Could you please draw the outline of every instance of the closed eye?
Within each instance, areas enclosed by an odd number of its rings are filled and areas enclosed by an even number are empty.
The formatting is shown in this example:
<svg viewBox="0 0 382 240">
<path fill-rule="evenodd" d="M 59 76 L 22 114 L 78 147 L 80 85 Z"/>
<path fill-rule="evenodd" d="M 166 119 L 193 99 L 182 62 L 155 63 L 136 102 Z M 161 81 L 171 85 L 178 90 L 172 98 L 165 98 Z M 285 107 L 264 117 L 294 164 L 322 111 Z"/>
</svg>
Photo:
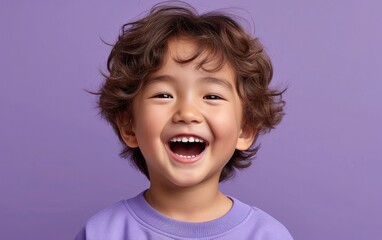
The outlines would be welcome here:
<svg viewBox="0 0 382 240">
<path fill-rule="evenodd" d="M 153 98 L 173 98 L 170 94 L 162 93 L 160 94 L 158 94 L 152 97 Z"/>
<path fill-rule="evenodd" d="M 207 95 L 203 97 L 203 99 L 210 100 L 225 100 L 225 99 L 217 95 L 211 94 L 212 95 Z"/>
</svg>

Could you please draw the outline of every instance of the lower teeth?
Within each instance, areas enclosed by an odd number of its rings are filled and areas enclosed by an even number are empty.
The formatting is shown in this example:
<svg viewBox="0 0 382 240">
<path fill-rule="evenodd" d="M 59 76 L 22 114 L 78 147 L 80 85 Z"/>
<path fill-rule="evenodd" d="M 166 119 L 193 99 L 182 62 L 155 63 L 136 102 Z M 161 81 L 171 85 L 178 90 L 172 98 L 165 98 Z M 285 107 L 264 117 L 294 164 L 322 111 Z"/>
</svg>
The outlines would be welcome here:
<svg viewBox="0 0 382 240">
<path fill-rule="evenodd" d="M 184 158 L 193 158 L 197 156 L 194 155 L 188 156 L 184 156 L 179 154 L 175 154 L 178 156 Z"/>
</svg>

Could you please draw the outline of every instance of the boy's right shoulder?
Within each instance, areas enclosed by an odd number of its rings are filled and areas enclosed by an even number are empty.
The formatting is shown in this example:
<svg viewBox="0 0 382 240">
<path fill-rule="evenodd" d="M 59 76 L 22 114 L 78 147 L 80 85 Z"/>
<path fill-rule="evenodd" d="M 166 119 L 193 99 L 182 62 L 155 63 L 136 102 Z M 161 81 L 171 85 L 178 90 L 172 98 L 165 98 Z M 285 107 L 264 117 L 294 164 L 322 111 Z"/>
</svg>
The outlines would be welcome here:
<svg viewBox="0 0 382 240">
<path fill-rule="evenodd" d="M 124 235 L 126 231 L 127 223 L 131 217 L 131 213 L 126 206 L 128 200 L 122 200 L 100 211 L 88 219 L 85 225 L 78 234 L 75 240 L 96 239 L 124 239 Z"/>
<path fill-rule="evenodd" d="M 126 208 L 124 202 L 127 200 L 122 200 L 109 206 L 101 210 L 87 220 L 86 226 L 92 227 L 94 226 L 101 227 L 105 225 L 109 225 L 110 223 L 119 222 L 123 219 L 125 219 L 127 214 L 128 214 L 128 210 Z"/>
</svg>

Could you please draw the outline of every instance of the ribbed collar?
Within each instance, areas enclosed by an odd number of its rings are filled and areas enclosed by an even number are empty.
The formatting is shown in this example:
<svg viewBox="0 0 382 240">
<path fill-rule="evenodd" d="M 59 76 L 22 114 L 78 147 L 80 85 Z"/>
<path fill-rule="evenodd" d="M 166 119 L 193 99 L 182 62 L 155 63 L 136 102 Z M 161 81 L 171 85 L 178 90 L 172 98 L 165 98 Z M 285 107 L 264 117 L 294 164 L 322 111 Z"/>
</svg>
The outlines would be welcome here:
<svg viewBox="0 0 382 240">
<path fill-rule="evenodd" d="M 205 222 L 197 223 L 178 221 L 165 216 L 150 206 L 144 198 L 144 191 L 135 197 L 124 201 L 124 203 L 135 219 L 141 224 L 155 231 L 159 231 L 163 234 L 173 237 L 188 238 L 199 238 L 217 236 L 231 230 L 242 223 L 249 215 L 251 211 L 251 207 L 234 198 L 230 197 L 233 201 L 233 205 L 229 212 L 217 219 Z"/>
</svg>

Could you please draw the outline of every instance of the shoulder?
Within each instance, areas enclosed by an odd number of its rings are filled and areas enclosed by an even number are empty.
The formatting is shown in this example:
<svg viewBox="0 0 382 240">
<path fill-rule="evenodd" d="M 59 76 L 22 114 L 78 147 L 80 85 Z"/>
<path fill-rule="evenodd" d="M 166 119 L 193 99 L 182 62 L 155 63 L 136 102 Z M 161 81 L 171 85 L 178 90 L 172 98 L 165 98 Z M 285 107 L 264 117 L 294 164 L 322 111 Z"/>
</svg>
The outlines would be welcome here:
<svg viewBox="0 0 382 240">
<path fill-rule="evenodd" d="M 252 206 L 252 210 L 248 220 L 252 223 L 255 230 L 258 234 L 262 236 L 261 240 L 262 239 L 277 240 L 291 240 L 293 239 L 291 235 L 287 229 L 283 224 L 273 217 L 267 213 L 260 209 Z"/>
<path fill-rule="evenodd" d="M 125 206 L 124 201 L 120 201 L 100 211 L 90 218 L 89 219 L 75 240 L 90 239 L 123 239 L 117 236 L 121 234 L 125 231 L 127 219 L 129 215 L 128 210 Z"/>
<path fill-rule="evenodd" d="M 90 218 L 89 219 L 85 225 L 90 227 L 93 226 L 101 227 L 99 226 L 109 225 L 110 223 L 117 222 L 121 221 L 121 220 L 126 218 L 127 210 L 124 204 L 124 201 L 120 201 L 116 203 L 104 209 L 103 209 Z"/>
<path fill-rule="evenodd" d="M 144 223 L 141 218 L 145 216 L 146 212 L 142 209 L 137 216 L 137 211 L 132 208 L 145 209 L 146 204 L 142 192 L 135 197 L 125 200 L 120 201 L 100 211 L 90 218 L 78 234 L 75 240 L 106 240 L 110 239 L 115 240 L 124 240 L 132 236 L 139 236 L 142 240 L 141 236 L 145 236 L 149 230 L 149 229 Z"/>
<path fill-rule="evenodd" d="M 273 240 L 293 240 L 293 238 L 287 229 L 283 224 L 273 217 L 264 211 L 256 207 L 250 206 L 247 205 L 250 210 L 245 220 L 241 226 L 239 231 L 243 231 L 247 232 L 247 236 L 253 236 L 249 239 Z M 246 204 L 240 202 L 240 201 L 236 199 L 233 201 L 246 205 Z"/>
</svg>

